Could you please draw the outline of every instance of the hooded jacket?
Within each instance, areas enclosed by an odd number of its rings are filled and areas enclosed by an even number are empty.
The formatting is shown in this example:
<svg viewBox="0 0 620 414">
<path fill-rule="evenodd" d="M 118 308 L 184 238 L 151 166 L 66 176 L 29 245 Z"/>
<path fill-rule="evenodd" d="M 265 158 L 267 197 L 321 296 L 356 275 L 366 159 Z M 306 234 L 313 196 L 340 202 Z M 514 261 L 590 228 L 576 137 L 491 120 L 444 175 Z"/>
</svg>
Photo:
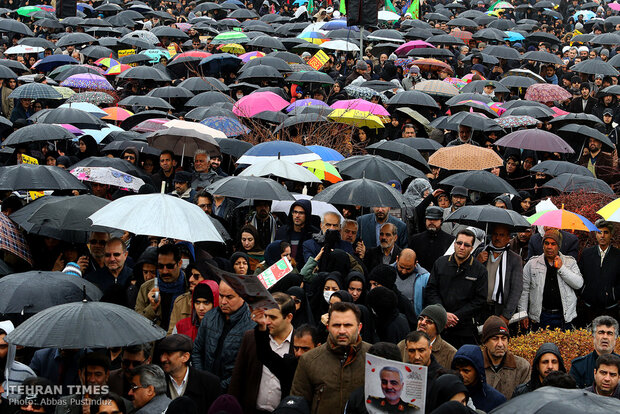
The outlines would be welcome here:
<svg viewBox="0 0 620 414">
<path fill-rule="evenodd" d="M 368 294 L 367 302 L 372 312 L 375 319 L 375 325 L 377 334 L 380 341 L 389 342 L 396 344 L 406 336 L 410 330 L 407 320 L 398 310 L 398 299 L 396 294 L 390 289 L 386 287 L 380 286 L 371 290 Z"/>
<path fill-rule="evenodd" d="M 4 391 L 1 395 L 3 399 L 18 399 L 21 395 L 9 392 L 12 390 L 17 390 L 16 386 L 20 386 L 25 378 L 36 376 L 33 370 L 26 365 L 19 362 L 15 361 L 16 345 L 12 344 L 9 344 L 5 362 L 3 375 L 5 376 L 2 385 Z M 10 320 L 0 321 L 0 331 L 4 331 L 8 336 L 14 329 L 14 325 Z"/>
<path fill-rule="evenodd" d="M 477 373 L 478 380 L 475 384 L 467 386 L 471 398 L 476 408 L 488 412 L 492 410 L 496 407 L 506 402 L 506 397 L 494 388 L 487 384 L 484 366 L 483 354 L 479 347 L 475 345 L 463 345 L 457 352 L 454 357 L 451 368 L 456 369 L 456 361 L 461 360 L 467 361 L 467 363 L 473 366 Z"/>
<path fill-rule="evenodd" d="M 457 375 L 451 374 L 444 374 L 436 379 L 431 386 L 426 403 L 426 413 L 433 411 L 444 403 L 448 401 L 455 395 L 462 392 L 469 398 L 470 392 Z"/>
<path fill-rule="evenodd" d="M 540 379 L 539 362 L 541 358 L 544 354 L 551 353 L 557 357 L 559 362 L 559 371 L 566 372 L 564 362 L 558 347 L 553 343 L 545 343 L 540 346 L 535 355 L 532 365 L 530 381 L 517 387 L 513 393 L 512 398 L 535 390 L 541 387 L 542 383 Z"/>
<path fill-rule="evenodd" d="M 201 321 L 198 317 L 194 305 L 196 290 L 195 288 L 192 295 L 191 308 L 191 316 L 181 319 L 176 325 L 177 334 L 183 334 L 189 336 L 193 342 L 196 338 Z M 213 299 L 213 308 L 218 307 L 219 303 L 219 286 L 214 280 L 204 280 L 197 285 L 205 285 L 209 287 L 212 293 Z"/>
<path fill-rule="evenodd" d="M 298 267 L 301 268 L 305 262 L 303 255 L 303 243 L 307 240 L 311 239 L 313 234 L 321 231 L 316 227 L 311 224 L 312 207 L 310 200 L 298 200 L 291 205 L 287 219 L 287 223 L 280 227 L 276 233 L 275 239 L 291 243 L 291 250 L 295 252 L 294 257 Z M 294 231 L 293 218 L 292 211 L 297 206 L 303 208 L 306 214 L 304 225 L 299 233 L 299 238 L 298 243 L 295 247 L 291 242 Z"/>
</svg>

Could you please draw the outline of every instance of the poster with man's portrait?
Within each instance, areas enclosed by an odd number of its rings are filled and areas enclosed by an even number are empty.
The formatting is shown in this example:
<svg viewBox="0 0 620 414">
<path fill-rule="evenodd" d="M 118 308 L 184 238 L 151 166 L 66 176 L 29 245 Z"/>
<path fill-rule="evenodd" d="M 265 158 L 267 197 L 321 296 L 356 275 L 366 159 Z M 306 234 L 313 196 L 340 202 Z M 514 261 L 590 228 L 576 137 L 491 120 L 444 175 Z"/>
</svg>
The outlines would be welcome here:
<svg viewBox="0 0 620 414">
<path fill-rule="evenodd" d="M 427 367 L 389 360 L 366 353 L 365 385 L 366 407 L 369 413 L 373 414 L 386 413 L 424 413 L 425 406 Z"/>
</svg>

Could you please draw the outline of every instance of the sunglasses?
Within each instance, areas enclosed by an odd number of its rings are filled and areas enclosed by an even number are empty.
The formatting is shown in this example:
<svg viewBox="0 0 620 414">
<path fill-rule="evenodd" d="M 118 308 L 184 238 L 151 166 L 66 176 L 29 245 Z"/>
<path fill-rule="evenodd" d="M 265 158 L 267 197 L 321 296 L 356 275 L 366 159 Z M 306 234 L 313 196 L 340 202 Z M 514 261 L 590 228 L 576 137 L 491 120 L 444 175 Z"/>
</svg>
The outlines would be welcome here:
<svg viewBox="0 0 620 414">
<path fill-rule="evenodd" d="M 157 267 L 159 268 L 157 269 L 163 269 L 165 268 L 170 270 L 175 268 L 178 265 L 175 263 L 168 263 L 162 264 L 164 263 L 158 263 Z"/>
<path fill-rule="evenodd" d="M 140 366 L 146 362 L 146 360 L 141 361 L 137 361 L 133 360 L 123 359 L 121 362 L 122 366 L 127 368 L 130 367 L 134 368 Z"/>
<path fill-rule="evenodd" d="M 456 241 L 455 244 L 459 246 L 463 246 L 463 245 L 467 248 L 471 248 L 472 246 L 472 244 L 463 242 L 464 241 Z"/>
<path fill-rule="evenodd" d="M 91 239 L 90 241 L 89 239 L 89 244 L 92 245 L 96 245 L 105 246 L 106 242 L 107 241 L 103 240 Z"/>
<path fill-rule="evenodd" d="M 121 255 L 121 253 L 115 252 L 113 253 L 105 253 L 105 257 L 109 257 L 113 256 L 116 257 L 120 257 Z"/>
</svg>

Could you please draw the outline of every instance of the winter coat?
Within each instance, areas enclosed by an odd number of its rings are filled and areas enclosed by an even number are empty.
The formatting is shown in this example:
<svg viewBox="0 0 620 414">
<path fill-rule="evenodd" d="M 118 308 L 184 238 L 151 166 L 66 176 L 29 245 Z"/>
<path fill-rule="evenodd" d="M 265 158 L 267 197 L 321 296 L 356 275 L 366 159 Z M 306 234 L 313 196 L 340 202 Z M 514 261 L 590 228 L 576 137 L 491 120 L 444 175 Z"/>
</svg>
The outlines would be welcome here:
<svg viewBox="0 0 620 414">
<path fill-rule="evenodd" d="M 305 262 L 303 254 L 303 244 L 306 240 L 310 240 L 313 234 L 319 232 L 319 229 L 310 224 L 311 220 L 312 208 L 311 204 L 309 200 L 298 200 L 291 205 L 287 219 L 287 223 L 281 226 L 277 231 L 274 239 L 284 241 L 291 243 L 291 236 L 294 231 L 292 212 L 295 206 L 303 208 L 306 213 L 305 217 L 306 219 L 305 224 L 301 231 L 299 242 L 296 253 L 294 257 L 298 267 L 302 267 Z"/>
<path fill-rule="evenodd" d="M 572 256 L 576 260 L 578 259 L 579 245 L 578 237 L 573 234 L 563 230 L 559 230 L 562 235 L 562 241 L 560 249 L 560 252 L 565 255 Z M 543 254 L 543 246 L 542 235 L 537 232 L 532 235 L 528 243 L 528 255 L 527 260 L 528 260 L 535 256 Z"/>
<path fill-rule="evenodd" d="M 194 345 L 192 356 L 192 365 L 198 369 L 208 371 L 220 377 L 222 390 L 227 390 L 231 377 L 237 355 L 243 338 L 244 332 L 254 328 L 255 324 L 251 319 L 249 307 L 245 302 L 237 311 L 230 315 L 228 321 L 218 306 L 207 313 L 201 323 Z M 221 345 L 218 350 L 221 335 L 226 328 L 229 328 Z"/>
<path fill-rule="evenodd" d="M 517 386 L 512 396 L 512 398 L 535 390 L 541 387 L 540 373 L 538 368 L 540 359 L 544 354 L 551 353 L 557 357 L 559 362 L 559 371 L 566 372 L 566 371 L 562 357 L 558 347 L 553 343 L 544 343 L 538 349 L 533 360 L 532 365 L 530 379 L 527 383 Z"/>
<path fill-rule="evenodd" d="M 454 240 L 454 237 L 448 233 L 440 229 L 439 231 L 433 232 L 426 230 L 412 237 L 409 243 L 409 247 L 415 251 L 420 265 L 426 269 L 431 269 L 438 258 L 444 255 L 447 250 L 452 244 Z"/>
<path fill-rule="evenodd" d="M 488 355 L 488 350 L 482 347 L 486 377 L 488 384 L 504 395 L 507 399 L 511 398 L 516 387 L 527 382 L 530 377 L 531 367 L 528 361 L 523 358 L 515 355 L 508 350 L 497 373 L 492 367 L 492 363 Z"/>
<path fill-rule="evenodd" d="M 196 338 L 200 324 L 198 317 L 195 311 L 194 302 L 195 299 L 193 293 L 190 297 L 190 292 L 187 293 L 177 298 L 173 310 L 173 314 L 171 317 L 170 326 L 172 327 L 168 334 L 171 334 L 175 326 L 176 328 L 176 333 L 187 335 L 194 341 Z M 219 286 L 214 280 L 204 280 L 198 284 L 207 285 L 210 289 L 213 296 L 213 307 L 217 307 L 219 303 Z M 187 316 L 180 319 L 177 323 L 173 325 L 173 318 L 178 303 L 180 308 L 179 315 L 183 311 L 182 306 L 185 306 L 185 297 L 189 297 L 190 299 L 187 312 Z"/>
<path fill-rule="evenodd" d="M 134 414 L 157 414 L 164 413 L 168 407 L 172 400 L 164 394 L 156 396 L 152 399 L 145 405 L 139 409 L 134 412 Z"/>
<path fill-rule="evenodd" d="M 367 249 L 378 246 L 377 233 L 376 229 L 377 223 L 374 213 L 369 213 L 357 218 L 359 230 L 358 231 L 358 236 L 364 243 Z M 388 214 L 387 221 L 385 222 L 394 224 L 397 228 L 397 233 L 398 237 L 396 243 L 399 247 L 404 248 L 408 247 L 407 240 L 407 228 L 404 222 Z"/>
<path fill-rule="evenodd" d="M 503 251 L 502 261 L 507 259 L 506 266 L 506 273 L 503 278 L 504 282 L 503 289 L 503 304 L 498 304 L 493 300 L 495 315 L 501 315 L 510 321 L 516 310 L 522 293 L 523 267 L 521 257 L 516 253 L 510 250 Z M 493 253 L 489 251 L 489 258 L 485 264 L 486 267 Z M 495 279 L 496 274 L 489 274 L 487 277 Z M 501 271 L 502 262 L 500 261 L 499 265 Z"/>
<path fill-rule="evenodd" d="M 432 344 L 432 355 L 439 364 L 446 369 L 450 369 L 453 358 L 457 351 L 451 344 L 442 339 L 441 335 L 437 335 L 434 342 Z M 398 347 L 401 352 L 403 362 L 408 362 L 408 355 L 406 347 L 405 340 L 403 340 L 398 343 Z"/>
<path fill-rule="evenodd" d="M 192 293 L 188 291 L 176 298 L 172 309 L 168 331 L 168 335 L 172 334 L 173 331 L 178 322 L 182 320 L 191 316 L 193 307 Z M 188 333 L 183 333 L 191 337 Z M 178 331 L 178 326 L 177 329 L 177 333 L 182 333 Z M 195 334 L 192 338 L 195 339 Z"/>
<path fill-rule="evenodd" d="M 344 412 L 345 406 L 350 394 L 357 388 L 364 385 L 365 369 L 365 355 L 371 345 L 360 340 L 357 344 L 345 350 L 340 347 L 334 347 L 328 342 L 304 354 L 300 357 L 291 390 L 291 395 L 301 396 L 312 403 L 311 413 L 316 414 L 339 414 Z"/>
<path fill-rule="evenodd" d="M 592 352 L 584 356 L 578 357 L 571 361 L 571 367 L 569 374 L 575 379 L 578 388 L 584 388 L 593 385 L 594 381 L 594 370 L 596 366 L 596 361 L 600 355 L 595 351 Z M 615 352 L 612 354 L 618 356 Z"/>
<path fill-rule="evenodd" d="M 596 309 L 609 308 L 618 304 L 620 297 L 620 249 L 610 246 L 607 251 L 601 265 L 600 251 L 598 246 L 592 246 L 584 250 L 579 261 L 579 267 L 583 276 L 584 282 L 580 296 L 586 304 Z"/>
<path fill-rule="evenodd" d="M 531 258 L 526 264 L 523 270 L 523 290 L 519 304 L 519 311 L 528 311 L 528 317 L 534 322 L 539 322 L 542 308 L 544 289 L 547 267 L 544 255 L 540 255 Z M 583 279 L 576 261 L 574 258 L 559 253 L 559 256 L 563 263 L 561 268 L 557 272 L 557 277 L 562 304 L 564 321 L 568 323 L 572 321 L 577 315 L 576 309 L 577 303 L 577 297 L 575 291 L 579 289 L 583 286 Z"/>
<path fill-rule="evenodd" d="M 16 344 L 9 344 L 6 359 L 4 370 L 4 380 L 2 384 L 4 391 L 1 396 L 3 400 L 12 399 L 18 399 L 21 395 L 10 391 L 17 390 L 17 386 L 21 385 L 26 378 L 36 376 L 33 370 L 25 364 L 15 361 L 16 349 Z M 0 321 L 0 330 L 4 331 L 8 336 L 14 329 L 13 323 L 10 320 Z"/>
<path fill-rule="evenodd" d="M 474 384 L 467 387 L 474 405 L 478 409 L 488 412 L 492 410 L 496 407 L 507 401 L 506 397 L 486 382 L 486 375 L 484 367 L 484 360 L 482 352 L 478 346 L 474 345 L 463 345 L 456 353 L 451 367 L 455 370 L 457 360 L 464 360 L 474 367 L 477 373 L 478 381 Z"/>
</svg>

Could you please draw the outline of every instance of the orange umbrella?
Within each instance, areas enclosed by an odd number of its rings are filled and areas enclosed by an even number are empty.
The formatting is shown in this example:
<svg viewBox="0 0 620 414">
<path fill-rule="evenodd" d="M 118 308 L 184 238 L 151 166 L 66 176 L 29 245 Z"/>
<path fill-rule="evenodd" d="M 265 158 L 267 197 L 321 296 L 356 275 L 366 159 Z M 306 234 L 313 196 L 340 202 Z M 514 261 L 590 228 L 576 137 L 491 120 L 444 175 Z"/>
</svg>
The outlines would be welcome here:
<svg viewBox="0 0 620 414">
<path fill-rule="evenodd" d="M 428 160 L 428 165 L 439 167 L 448 170 L 459 170 L 463 171 L 470 170 L 481 170 L 496 167 L 503 165 L 503 160 L 496 152 L 491 149 L 484 148 L 468 144 L 441 148 L 431 155 Z"/>
<path fill-rule="evenodd" d="M 135 114 L 125 109 L 118 107 L 110 107 L 106 108 L 101 109 L 108 114 L 100 119 L 108 120 L 122 121 L 131 116 Z"/>
<path fill-rule="evenodd" d="M 412 64 L 417 66 L 423 71 L 438 71 L 443 69 L 450 73 L 454 72 L 451 66 L 444 62 L 437 59 L 429 58 L 419 59 L 413 61 Z"/>
</svg>

